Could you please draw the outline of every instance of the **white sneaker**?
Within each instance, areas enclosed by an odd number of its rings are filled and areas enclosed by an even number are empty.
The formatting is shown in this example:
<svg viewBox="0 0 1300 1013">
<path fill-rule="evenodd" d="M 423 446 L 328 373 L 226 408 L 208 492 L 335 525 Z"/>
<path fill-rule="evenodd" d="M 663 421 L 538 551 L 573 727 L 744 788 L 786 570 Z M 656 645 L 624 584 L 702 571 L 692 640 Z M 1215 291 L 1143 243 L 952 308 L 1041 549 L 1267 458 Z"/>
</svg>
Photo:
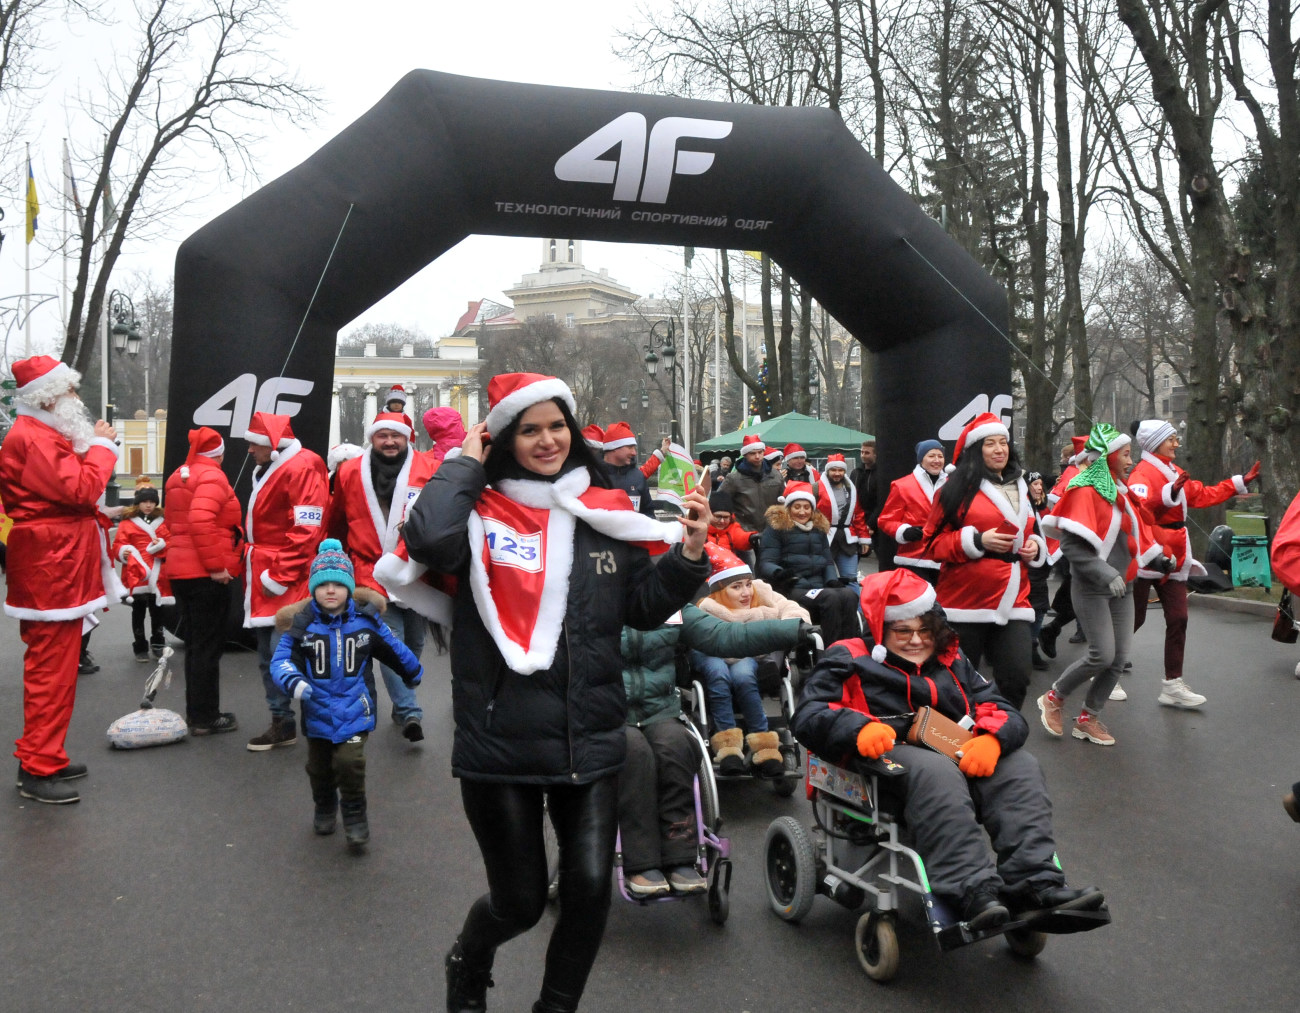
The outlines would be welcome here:
<svg viewBox="0 0 1300 1013">
<path fill-rule="evenodd" d="M 1295 669 L 1295 675 L 1297 679 L 1300 679 L 1300 663 L 1298 663 Z"/>
<path fill-rule="evenodd" d="M 1206 702 L 1206 697 L 1191 690 L 1185 685 L 1184 681 L 1181 677 L 1176 679 L 1164 681 L 1162 691 L 1158 698 L 1158 704 L 1186 709 L 1199 707 Z"/>
<path fill-rule="evenodd" d="M 1117 682 L 1109 695 L 1109 700 L 1114 701 L 1123 701 L 1128 699 L 1128 695 L 1120 683 Z"/>
</svg>

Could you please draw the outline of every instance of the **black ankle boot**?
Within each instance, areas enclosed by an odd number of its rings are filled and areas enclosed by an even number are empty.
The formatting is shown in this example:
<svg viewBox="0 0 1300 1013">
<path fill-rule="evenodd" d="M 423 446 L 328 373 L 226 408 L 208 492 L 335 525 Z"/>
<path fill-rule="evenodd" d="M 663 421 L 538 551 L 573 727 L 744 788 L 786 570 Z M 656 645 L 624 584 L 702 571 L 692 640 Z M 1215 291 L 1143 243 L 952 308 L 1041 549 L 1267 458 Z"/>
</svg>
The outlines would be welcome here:
<svg viewBox="0 0 1300 1013">
<path fill-rule="evenodd" d="M 494 985 L 491 975 L 491 959 L 485 967 L 473 967 L 464 956 L 459 938 L 445 957 L 446 989 L 446 1006 L 448 1013 L 479 1013 L 486 1010 L 486 990 Z"/>
<path fill-rule="evenodd" d="M 577 1007 L 569 1004 L 557 1005 L 539 999 L 534 1004 L 532 1008 L 532 1013 L 576 1013 Z"/>
<path fill-rule="evenodd" d="M 366 799 L 356 800 L 344 800 L 341 804 L 343 821 L 348 847 L 355 852 L 363 851 L 369 840 L 369 832 L 366 809 Z"/>
<path fill-rule="evenodd" d="M 313 791 L 313 798 L 315 806 L 313 826 L 314 832 L 319 835 L 329 835 L 335 832 L 339 805 L 337 789 L 330 789 L 326 791 Z"/>
</svg>

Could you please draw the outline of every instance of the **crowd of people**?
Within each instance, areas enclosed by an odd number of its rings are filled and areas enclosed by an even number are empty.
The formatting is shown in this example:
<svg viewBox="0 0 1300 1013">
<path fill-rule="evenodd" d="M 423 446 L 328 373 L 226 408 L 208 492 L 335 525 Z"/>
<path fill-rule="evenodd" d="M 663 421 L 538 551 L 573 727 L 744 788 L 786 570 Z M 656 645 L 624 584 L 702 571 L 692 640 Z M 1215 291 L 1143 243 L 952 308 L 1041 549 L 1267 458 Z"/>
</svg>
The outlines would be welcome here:
<svg viewBox="0 0 1300 1013">
<path fill-rule="evenodd" d="M 1156 593 L 1167 623 L 1160 705 L 1194 709 L 1206 701 L 1183 681 L 1187 578 L 1198 570 L 1187 540 L 1187 510 L 1245 493 L 1258 468 L 1207 487 L 1179 469 L 1174 427 L 1148 419 L 1127 435 L 1101 423 L 1071 448 L 1069 467 L 1054 484 L 1023 467 L 1004 422 L 982 413 L 961 430 L 949 465 L 939 439 L 917 443 L 915 470 L 888 485 L 876 476 L 875 440 L 862 443 L 856 468 L 835 452 L 817 469 L 802 446 L 769 447 L 753 432 L 714 466 L 714 491 L 687 488 L 678 511 L 665 512 L 650 482 L 673 450 L 666 440 L 639 464 L 636 436 L 625 422 L 579 427 L 573 393 L 558 377 L 505 373 L 489 381 L 487 418 L 466 430 L 458 415 L 436 408 L 422 418 L 435 448 L 418 452 L 405 391 L 395 386 L 358 445 L 333 447 L 326 459 L 301 444 L 286 416 L 255 412 L 246 433 L 252 486 L 242 507 L 224 468 L 225 441 L 206 426 L 188 432 L 188 455 L 159 491 L 141 484 L 121 517 L 111 517 L 103 496 L 118 459 L 113 427 L 92 420 L 77 396 L 78 374 L 40 355 L 14 364 L 19 418 L 0 449 L 0 496 L 14 524 L 8 543 L 7 613 L 19 619 L 24 645 L 24 728 L 16 746 L 21 796 L 52 804 L 76 803 L 87 768 L 64 751 L 85 638 L 104 607 L 130 602 L 134 657 L 147 662 L 163 653 L 163 609 L 173 605 L 185 647 L 186 724 L 195 738 L 237 731 L 238 719 L 220 706 L 221 650 L 235 616 L 255 642 L 270 724 L 246 744 L 255 753 L 294 746 L 303 731 L 315 833 L 333 834 L 340 814 L 349 848 L 366 848 L 365 742 L 376 729 L 381 681 L 397 731 L 413 744 L 424 740 L 420 657 L 430 631 L 450 650 L 454 776 L 486 870 L 487 892 L 471 906 L 445 960 L 449 1011 L 485 1010 L 496 949 L 540 920 L 550 880 L 541 822 L 550 818 L 560 845 L 559 907 L 534 1013 L 576 1011 L 601 940 L 610 897 L 615 835 L 622 825 L 628 888 L 638 896 L 700 892 L 691 786 L 696 764 L 681 714 L 676 665 L 686 656 L 705 683 L 712 758 L 721 772 L 780 777 L 784 760 L 758 691 L 758 658 L 823 639 L 829 646 L 804 687 L 792 725 L 803 744 L 833 757 L 903 755 L 907 814 L 933 881 L 974 929 L 997 926 L 1027 907 L 1100 906 L 1100 890 L 1068 888 L 1055 856 L 1046 786 L 1026 743 L 1025 705 L 1032 671 L 1055 658 L 1058 633 L 1076 620 L 1088 647 L 1036 701 L 1046 733 L 1113 745 L 1099 712 L 1122 692 L 1131 636 Z M 918 706 L 934 707 L 973 732 L 960 764 L 895 741 Z M 1069 574 L 1048 621 L 1047 573 L 1053 566 Z M 1077 717 L 1065 712 L 1074 691 L 1085 691 Z M 984 845 L 975 813 L 993 839 L 996 861 Z"/>
</svg>

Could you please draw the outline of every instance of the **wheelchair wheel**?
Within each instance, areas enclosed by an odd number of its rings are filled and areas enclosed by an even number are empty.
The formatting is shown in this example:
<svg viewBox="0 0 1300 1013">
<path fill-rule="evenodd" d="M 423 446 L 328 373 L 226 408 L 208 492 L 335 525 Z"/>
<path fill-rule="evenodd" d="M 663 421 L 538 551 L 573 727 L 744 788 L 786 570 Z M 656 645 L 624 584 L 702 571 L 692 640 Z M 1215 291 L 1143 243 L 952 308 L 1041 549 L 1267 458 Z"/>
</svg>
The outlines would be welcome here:
<svg viewBox="0 0 1300 1013">
<path fill-rule="evenodd" d="M 711 761 L 706 755 L 697 774 L 700 792 L 701 816 L 704 827 L 712 833 L 717 834 L 721 827 L 720 810 L 716 782 L 714 778 Z"/>
<path fill-rule="evenodd" d="M 797 923 L 808 914 L 815 898 L 817 883 L 816 859 L 814 847 L 803 825 L 793 817 L 785 816 L 775 820 L 769 825 L 764 845 L 765 886 L 770 905 L 779 918 Z"/>
<path fill-rule="evenodd" d="M 1006 931 L 1004 935 L 1007 946 L 1015 956 L 1026 959 L 1032 959 L 1043 951 L 1047 942 L 1047 933 L 1026 928 L 1019 928 Z"/>
<path fill-rule="evenodd" d="M 865 913 L 858 921 L 855 932 L 855 949 L 859 962 L 865 971 L 873 980 L 883 982 L 891 980 L 897 973 L 900 961 L 900 954 L 896 931 L 892 918 L 873 912 Z"/>
<path fill-rule="evenodd" d="M 714 864 L 710 871 L 708 893 L 708 908 L 711 919 L 717 925 L 724 925 L 729 914 L 730 860 L 723 859 Z"/>
</svg>

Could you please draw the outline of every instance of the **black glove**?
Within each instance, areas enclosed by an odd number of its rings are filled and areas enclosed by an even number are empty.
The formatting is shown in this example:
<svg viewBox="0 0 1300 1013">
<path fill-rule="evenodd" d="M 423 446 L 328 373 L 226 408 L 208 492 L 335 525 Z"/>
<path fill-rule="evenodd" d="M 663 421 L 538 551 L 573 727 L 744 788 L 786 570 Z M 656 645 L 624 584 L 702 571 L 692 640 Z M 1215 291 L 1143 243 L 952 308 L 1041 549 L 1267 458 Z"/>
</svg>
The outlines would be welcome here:
<svg viewBox="0 0 1300 1013">
<path fill-rule="evenodd" d="M 760 546 L 760 533 L 755 532 L 751 535 L 749 545 L 749 550 L 757 553 Z"/>
<path fill-rule="evenodd" d="M 841 578 L 834 578 L 826 581 L 823 586 L 827 589 L 836 589 L 846 587 L 846 582 Z"/>
<path fill-rule="evenodd" d="M 1166 575 L 1173 572 L 1176 568 L 1174 560 L 1169 557 L 1162 554 L 1154 559 L 1151 564 L 1151 569 Z"/>
<path fill-rule="evenodd" d="M 782 583 L 789 579 L 786 568 L 777 567 L 768 574 L 768 579 L 774 586 Z"/>
<path fill-rule="evenodd" d="M 924 533 L 922 528 L 914 525 L 905 528 L 902 533 L 902 542 L 907 543 L 915 542 L 921 540 Z"/>
<path fill-rule="evenodd" d="M 797 638 L 797 646 L 801 648 L 814 645 L 814 636 L 820 636 L 821 632 L 821 626 L 801 621 L 799 623 Z"/>
</svg>

